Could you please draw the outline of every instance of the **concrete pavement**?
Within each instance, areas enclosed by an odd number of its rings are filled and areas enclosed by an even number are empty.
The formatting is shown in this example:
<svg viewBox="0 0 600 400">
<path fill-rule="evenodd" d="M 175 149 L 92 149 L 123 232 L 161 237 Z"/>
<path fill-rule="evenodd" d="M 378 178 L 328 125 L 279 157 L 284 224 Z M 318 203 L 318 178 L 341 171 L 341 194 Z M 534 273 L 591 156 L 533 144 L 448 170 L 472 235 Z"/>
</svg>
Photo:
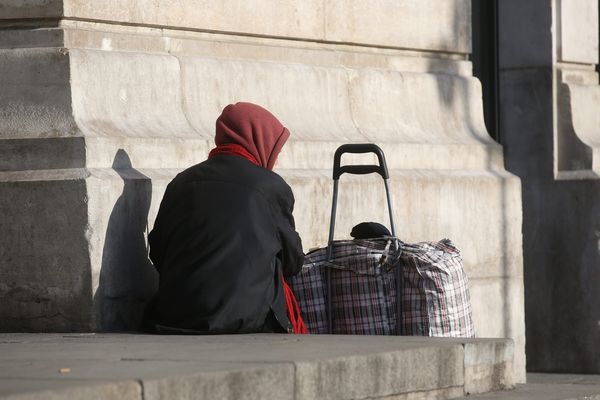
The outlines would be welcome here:
<svg viewBox="0 0 600 400">
<path fill-rule="evenodd" d="M 465 397 L 462 399 L 475 400 L 580 400 L 600 400 L 600 375 L 582 375 L 529 373 L 527 376 L 528 383 L 523 385 L 517 385 L 514 390 L 507 392 L 497 392 Z"/>
</svg>

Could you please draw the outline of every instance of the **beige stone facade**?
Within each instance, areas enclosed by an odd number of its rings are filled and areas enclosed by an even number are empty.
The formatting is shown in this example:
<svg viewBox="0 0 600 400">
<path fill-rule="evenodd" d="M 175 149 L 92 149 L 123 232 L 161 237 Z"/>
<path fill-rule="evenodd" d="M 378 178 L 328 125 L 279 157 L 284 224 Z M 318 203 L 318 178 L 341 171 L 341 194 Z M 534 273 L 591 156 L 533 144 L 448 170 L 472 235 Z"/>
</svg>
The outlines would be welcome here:
<svg viewBox="0 0 600 400">
<path fill-rule="evenodd" d="M 475 324 L 479 337 L 509 337 L 515 341 L 515 373 L 518 382 L 525 379 L 525 342 L 520 179 L 504 170 L 503 150 L 485 131 L 480 82 L 472 76 L 470 0 L 357 1 L 286 1 L 210 2 L 206 1 L 34 0 L 23 2 L 0 0 L 0 17 L 5 28 L 0 35 L 0 233 L 5 239 L 0 252 L 0 316 L 3 330 L 109 330 L 134 328 L 157 282 L 147 257 L 146 236 L 151 227 L 166 185 L 177 172 L 204 159 L 211 147 L 215 119 L 224 105 L 241 100 L 259 103 L 271 110 L 293 132 L 276 169 L 292 185 L 296 198 L 296 221 L 306 249 L 326 244 L 331 195 L 331 169 L 333 150 L 342 143 L 375 142 L 384 149 L 389 163 L 398 235 L 405 241 L 439 240 L 448 236 L 462 249 L 471 286 Z M 347 237 L 353 224 L 366 220 L 387 221 L 383 186 L 375 177 L 341 178 L 337 238 Z"/>
</svg>

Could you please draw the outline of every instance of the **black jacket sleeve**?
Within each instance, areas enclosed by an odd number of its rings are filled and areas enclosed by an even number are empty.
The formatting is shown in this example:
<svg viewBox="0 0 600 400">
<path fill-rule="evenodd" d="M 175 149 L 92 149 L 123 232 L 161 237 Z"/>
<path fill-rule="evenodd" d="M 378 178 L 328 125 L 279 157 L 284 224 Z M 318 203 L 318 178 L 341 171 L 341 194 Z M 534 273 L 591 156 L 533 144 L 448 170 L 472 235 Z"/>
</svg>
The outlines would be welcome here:
<svg viewBox="0 0 600 400">
<path fill-rule="evenodd" d="M 278 207 L 279 211 L 276 219 L 278 232 L 282 248 L 278 256 L 282 263 L 283 272 L 285 277 L 289 277 L 299 273 L 304 261 L 304 252 L 303 254 L 301 239 L 295 229 L 295 223 L 293 215 L 294 199 L 291 189 L 286 185 L 286 191 L 279 196 Z"/>
<path fill-rule="evenodd" d="M 160 266 L 162 262 L 162 253 L 160 247 L 159 249 L 159 244 L 161 240 L 159 238 L 159 233 L 155 223 L 155 228 L 149 233 L 148 237 L 148 241 L 150 249 L 149 253 L 149 257 L 153 264 L 156 269 L 160 272 Z"/>
</svg>

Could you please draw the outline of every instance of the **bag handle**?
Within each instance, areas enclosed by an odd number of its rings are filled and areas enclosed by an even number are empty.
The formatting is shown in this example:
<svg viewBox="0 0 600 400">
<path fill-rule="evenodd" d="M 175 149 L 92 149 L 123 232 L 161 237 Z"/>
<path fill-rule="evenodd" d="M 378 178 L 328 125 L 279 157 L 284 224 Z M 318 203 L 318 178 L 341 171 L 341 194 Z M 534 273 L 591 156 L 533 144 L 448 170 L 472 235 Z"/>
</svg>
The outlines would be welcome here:
<svg viewBox="0 0 600 400">
<path fill-rule="evenodd" d="M 362 144 L 346 144 L 339 146 L 334 155 L 333 176 L 333 188 L 332 205 L 327 253 L 327 261 L 331 263 L 333 255 L 333 248 L 337 203 L 339 178 L 343 173 L 363 175 L 361 174 L 378 173 L 383 179 L 385 188 L 392 236 L 396 239 L 396 235 L 389 184 L 389 174 L 383 150 L 375 144 L 371 143 L 364 143 Z M 344 153 L 352 153 L 356 154 L 373 153 L 377 156 L 379 165 L 349 165 L 341 166 L 341 158 Z M 327 302 L 328 329 L 329 333 L 333 333 L 333 321 L 331 269 L 327 268 L 326 272 Z M 396 268 L 397 280 L 397 311 L 396 315 L 397 325 L 397 334 L 401 334 L 401 294 L 402 286 L 401 284 L 402 274 L 399 267 Z M 398 244 L 395 239 L 394 244 L 395 250 L 398 250 Z"/>
<path fill-rule="evenodd" d="M 377 173 L 381 175 L 383 179 L 389 179 L 389 174 L 384 154 L 381 148 L 375 144 L 369 143 L 364 143 L 362 144 L 345 144 L 340 146 L 336 151 L 334 157 L 333 176 L 333 180 L 339 180 L 340 176 L 345 173 L 354 174 L 362 174 Z M 351 165 L 341 166 L 341 156 L 346 153 L 360 154 L 367 153 L 374 153 L 378 159 L 379 165 Z"/>
<path fill-rule="evenodd" d="M 389 179 L 389 174 L 383 150 L 375 144 L 371 143 L 364 143 L 362 144 L 346 144 L 339 146 L 334 155 L 333 176 L 334 183 L 331 214 L 327 257 L 329 262 L 331 255 L 331 245 L 333 242 L 337 206 L 338 186 L 340 176 L 345 173 L 354 174 L 361 174 L 378 173 L 383 179 L 385 187 L 392 236 L 396 237 L 396 235 L 391 198 L 388 181 Z M 379 165 L 349 165 L 341 166 L 341 156 L 345 153 L 352 153 L 356 154 L 369 153 L 373 153 L 378 157 Z"/>
</svg>

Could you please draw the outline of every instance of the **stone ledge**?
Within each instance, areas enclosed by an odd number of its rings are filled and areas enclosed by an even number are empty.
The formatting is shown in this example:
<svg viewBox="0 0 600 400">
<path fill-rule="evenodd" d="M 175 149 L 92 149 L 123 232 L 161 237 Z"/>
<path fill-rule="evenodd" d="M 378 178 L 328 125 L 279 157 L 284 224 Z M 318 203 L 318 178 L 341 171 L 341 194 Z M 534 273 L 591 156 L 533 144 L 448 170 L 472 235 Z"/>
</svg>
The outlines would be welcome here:
<svg viewBox="0 0 600 400">
<path fill-rule="evenodd" d="M 324 41 L 388 47 L 419 49 L 465 54 L 471 51 L 470 22 L 470 2 L 466 0 L 454 0 L 441 3 L 433 0 L 412 0 L 394 4 L 384 1 L 370 2 L 369 6 L 362 0 L 306 0 L 302 2 L 279 2 L 271 0 L 256 0 L 252 2 L 217 2 L 186 0 L 165 0 L 158 2 L 151 0 L 140 0 L 133 2 L 118 0 L 97 0 L 93 2 L 84 2 L 76 0 L 31 0 L 17 5 L 10 1 L 2 0 L 0 4 L 3 8 L 0 20 L 47 18 L 102 21 L 116 24 L 242 34 L 253 36 L 290 38 L 307 41 Z"/>
<path fill-rule="evenodd" d="M 299 335 L 167 336 L 127 334 L 2 334 L 0 338 L 0 399 L 65 399 L 88 398 L 122 399 L 201 398 L 244 399 L 251 398 L 304 399 L 356 399 L 396 397 L 404 399 L 453 398 L 464 395 L 470 381 L 486 382 L 486 388 L 505 389 L 513 386 L 512 374 L 508 373 L 501 379 L 488 368 L 473 369 L 468 366 L 475 360 L 481 365 L 494 366 L 500 359 L 488 357 L 489 353 L 511 355 L 512 343 L 509 339 L 462 339 L 399 337 Z M 508 357 L 500 361 L 510 370 L 511 361 Z"/>
<path fill-rule="evenodd" d="M 205 160 L 214 145 L 213 139 L 208 137 L 186 138 L 174 138 L 89 137 L 0 139 L 0 172 L 84 168 L 114 168 L 117 154 L 125 152 L 134 168 L 139 169 L 177 169 L 181 170 Z M 375 141 L 385 151 L 388 168 L 402 170 L 430 170 L 472 173 L 481 173 L 489 171 L 508 177 L 502 165 L 502 148 L 498 145 L 487 145 L 479 143 L 401 143 Z M 305 141 L 292 139 L 285 146 L 278 160 L 277 170 L 331 170 L 335 151 L 344 141 Z M 342 161 L 346 163 L 376 163 L 377 159 L 374 155 L 356 155 L 346 154 Z"/>
<path fill-rule="evenodd" d="M 8 89 L 0 94 L 0 129 L 3 138 L 19 139 L 42 137 L 114 137 L 213 138 L 215 120 L 225 105 L 238 101 L 250 101 L 263 105 L 280 118 L 298 140 L 363 141 L 439 144 L 467 144 L 493 147 L 498 145 L 487 134 L 482 116 L 480 83 L 474 78 L 441 73 L 402 72 L 375 68 L 357 68 L 323 67 L 290 63 L 236 60 L 128 52 L 48 48 L 0 50 L 0 82 Z M 290 99 L 288 93 L 297 93 Z"/>
</svg>

